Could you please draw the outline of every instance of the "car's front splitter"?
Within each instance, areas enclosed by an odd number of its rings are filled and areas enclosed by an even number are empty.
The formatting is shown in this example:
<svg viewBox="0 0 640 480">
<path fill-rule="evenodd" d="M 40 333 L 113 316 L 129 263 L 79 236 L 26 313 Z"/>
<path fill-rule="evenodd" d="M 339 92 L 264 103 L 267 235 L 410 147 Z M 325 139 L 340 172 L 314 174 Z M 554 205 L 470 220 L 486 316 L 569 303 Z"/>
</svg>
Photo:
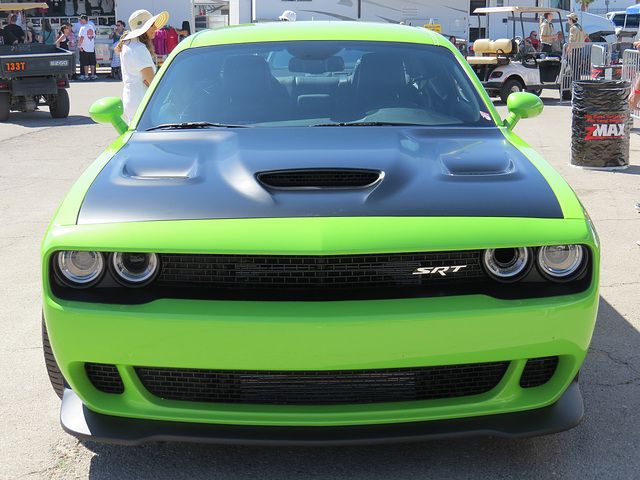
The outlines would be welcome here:
<svg viewBox="0 0 640 480">
<path fill-rule="evenodd" d="M 388 443 L 471 436 L 495 436 L 507 438 L 523 438 L 555 433 L 573 428 L 581 422 L 585 410 L 577 379 L 570 385 L 557 402 L 549 406 L 533 410 L 465 418 L 406 423 L 370 425 L 322 427 L 293 427 L 224 425 L 163 421 L 118 417 L 96 413 L 87 408 L 72 389 L 65 389 L 60 416 L 62 427 L 66 432 L 83 440 L 133 445 L 161 441 L 256 445 L 288 445 L 309 446 Z"/>
</svg>

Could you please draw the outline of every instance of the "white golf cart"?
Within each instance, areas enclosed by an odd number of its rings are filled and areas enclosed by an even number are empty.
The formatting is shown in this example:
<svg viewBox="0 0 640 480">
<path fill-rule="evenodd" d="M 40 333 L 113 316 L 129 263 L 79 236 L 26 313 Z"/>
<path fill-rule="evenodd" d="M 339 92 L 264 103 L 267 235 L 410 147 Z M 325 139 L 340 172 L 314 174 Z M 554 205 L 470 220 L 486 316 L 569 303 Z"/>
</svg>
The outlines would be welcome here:
<svg viewBox="0 0 640 480">
<path fill-rule="evenodd" d="M 505 23 L 511 23 L 513 27 L 512 38 L 504 38 L 493 41 L 489 39 L 477 39 L 473 45 L 474 56 L 468 56 L 467 60 L 474 70 L 490 96 L 499 96 L 504 103 L 511 92 L 528 91 L 540 96 L 542 89 L 557 89 L 564 99 L 571 99 L 571 83 L 562 80 L 562 74 L 566 75 L 568 70 L 559 51 L 556 55 L 526 50 L 524 39 L 527 32 L 538 30 L 540 16 L 547 12 L 552 12 L 559 22 L 559 31 L 564 32 L 562 15 L 567 12 L 555 8 L 506 6 L 478 8 L 473 13 L 490 15 L 501 14 L 510 16 Z M 516 26 L 519 22 L 521 35 L 516 35 Z"/>
</svg>

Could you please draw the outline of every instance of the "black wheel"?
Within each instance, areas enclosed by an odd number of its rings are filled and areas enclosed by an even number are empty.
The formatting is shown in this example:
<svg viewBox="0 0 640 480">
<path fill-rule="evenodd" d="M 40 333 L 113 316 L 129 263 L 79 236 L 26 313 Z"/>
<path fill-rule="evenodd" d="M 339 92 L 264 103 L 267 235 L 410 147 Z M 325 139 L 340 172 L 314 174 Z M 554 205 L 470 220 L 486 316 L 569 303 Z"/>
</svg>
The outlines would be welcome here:
<svg viewBox="0 0 640 480">
<path fill-rule="evenodd" d="M 508 97 L 511 93 L 524 91 L 524 86 L 520 80 L 511 78 L 507 80 L 503 85 L 500 91 L 500 97 L 502 101 L 506 103 Z"/>
<path fill-rule="evenodd" d="M 50 113 L 53 118 L 64 118 L 68 117 L 70 106 L 69 97 L 66 89 L 58 89 L 58 94 L 52 98 L 49 104 L 50 109 Z"/>
<path fill-rule="evenodd" d="M 542 89 L 529 89 L 531 90 L 527 90 L 527 92 L 531 93 L 537 96 L 540 96 L 542 92 Z"/>
<path fill-rule="evenodd" d="M 0 94 L 0 122 L 7 121 L 9 117 L 10 107 L 10 94 Z"/>
<path fill-rule="evenodd" d="M 50 382 L 56 394 L 61 398 L 62 398 L 66 382 L 54 356 L 49 340 L 49 339 L 43 315 L 42 320 L 42 340 L 45 363 Z"/>
<path fill-rule="evenodd" d="M 563 90 L 562 93 L 562 100 L 566 100 L 567 101 L 572 100 L 572 91 L 570 90 Z"/>
</svg>

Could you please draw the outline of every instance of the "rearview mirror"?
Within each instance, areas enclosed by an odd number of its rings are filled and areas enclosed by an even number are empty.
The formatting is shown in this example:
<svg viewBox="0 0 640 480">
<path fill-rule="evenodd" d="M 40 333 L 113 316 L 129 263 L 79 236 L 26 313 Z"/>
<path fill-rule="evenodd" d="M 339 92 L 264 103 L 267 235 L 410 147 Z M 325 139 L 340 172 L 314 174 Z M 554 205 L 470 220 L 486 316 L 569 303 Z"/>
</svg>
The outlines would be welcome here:
<svg viewBox="0 0 640 480">
<path fill-rule="evenodd" d="M 99 123 L 111 123 L 119 134 L 121 135 L 127 131 L 128 126 L 122 118 L 123 110 L 122 100 L 117 97 L 105 97 L 94 102 L 89 109 L 90 116 L 95 121 Z"/>
<path fill-rule="evenodd" d="M 537 116 L 543 111 L 543 104 L 539 97 L 531 93 L 521 92 L 513 92 L 507 99 L 507 106 L 509 111 L 509 115 L 504 121 L 504 126 L 511 130 L 512 130 L 521 118 L 532 118 Z"/>
</svg>

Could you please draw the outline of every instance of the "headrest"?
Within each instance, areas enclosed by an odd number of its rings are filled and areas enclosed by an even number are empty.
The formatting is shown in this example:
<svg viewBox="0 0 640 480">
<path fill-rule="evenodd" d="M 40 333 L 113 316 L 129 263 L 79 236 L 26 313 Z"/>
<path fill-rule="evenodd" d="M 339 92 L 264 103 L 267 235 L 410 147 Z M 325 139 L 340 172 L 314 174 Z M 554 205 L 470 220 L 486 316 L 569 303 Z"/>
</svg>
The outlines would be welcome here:
<svg viewBox="0 0 640 480">
<path fill-rule="evenodd" d="M 496 40 L 492 42 L 492 47 L 494 52 L 500 50 L 504 52 L 505 53 L 511 53 L 513 43 L 511 39 L 502 38 Z"/>
<path fill-rule="evenodd" d="M 473 45 L 473 49 L 476 54 L 493 52 L 496 51 L 492 49 L 492 41 L 489 39 L 479 39 L 475 40 Z"/>
<path fill-rule="evenodd" d="M 487 53 L 496 53 L 498 50 L 505 53 L 511 53 L 513 49 L 513 43 L 512 39 L 503 38 L 492 41 L 489 39 L 479 39 L 475 40 L 473 45 L 473 49 L 476 54 Z"/>
</svg>

